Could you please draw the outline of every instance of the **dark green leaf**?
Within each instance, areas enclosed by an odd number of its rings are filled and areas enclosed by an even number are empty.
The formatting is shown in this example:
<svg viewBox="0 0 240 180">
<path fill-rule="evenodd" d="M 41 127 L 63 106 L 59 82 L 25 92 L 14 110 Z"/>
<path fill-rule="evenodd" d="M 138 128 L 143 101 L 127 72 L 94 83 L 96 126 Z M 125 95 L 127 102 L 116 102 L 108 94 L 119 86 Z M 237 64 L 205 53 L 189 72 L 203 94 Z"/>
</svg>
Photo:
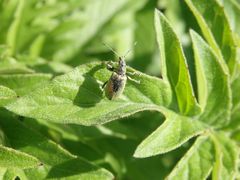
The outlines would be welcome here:
<svg viewBox="0 0 240 180">
<path fill-rule="evenodd" d="M 5 134 L 9 141 L 9 143 L 13 148 L 21 151 L 31 155 L 39 159 L 43 164 L 43 165 L 37 168 L 31 169 L 25 169 L 25 175 L 31 179 L 61 178 L 90 179 L 95 179 L 93 178 L 102 179 L 113 179 L 112 175 L 107 171 L 103 169 L 97 167 L 82 159 L 71 154 L 58 145 L 44 137 L 38 133 L 31 129 L 26 127 L 18 119 L 13 119 L 12 114 L 1 109 L 0 116 L 0 123 L 3 130 Z"/>
</svg>

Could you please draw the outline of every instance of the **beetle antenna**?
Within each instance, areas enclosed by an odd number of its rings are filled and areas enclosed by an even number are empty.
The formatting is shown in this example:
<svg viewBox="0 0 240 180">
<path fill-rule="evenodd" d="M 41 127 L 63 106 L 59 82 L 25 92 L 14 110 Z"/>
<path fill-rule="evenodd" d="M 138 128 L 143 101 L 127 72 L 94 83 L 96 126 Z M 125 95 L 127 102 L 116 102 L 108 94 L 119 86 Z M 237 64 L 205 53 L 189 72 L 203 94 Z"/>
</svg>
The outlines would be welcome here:
<svg viewBox="0 0 240 180">
<path fill-rule="evenodd" d="M 114 50 L 114 49 L 105 43 L 102 44 L 105 46 L 113 52 L 113 53 L 119 57 L 121 56 L 115 51 Z"/>
<path fill-rule="evenodd" d="M 130 52 L 131 52 L 133 48 L 137 45 L 137 42 L 135 42 L 133 47 L 128 50 L 123 57 L 125 58 L 129 53 Z"/>
</svg>

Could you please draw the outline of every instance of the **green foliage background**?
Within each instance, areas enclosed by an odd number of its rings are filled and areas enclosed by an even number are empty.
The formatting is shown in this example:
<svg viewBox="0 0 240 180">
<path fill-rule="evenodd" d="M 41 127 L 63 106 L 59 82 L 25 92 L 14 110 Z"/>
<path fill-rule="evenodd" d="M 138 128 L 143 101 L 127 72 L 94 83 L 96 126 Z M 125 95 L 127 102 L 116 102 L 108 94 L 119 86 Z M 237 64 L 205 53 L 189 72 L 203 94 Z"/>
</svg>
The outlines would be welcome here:
<svg viewBox="0 0 240 180">
<path fill-rule="evenodd" d="M 240 107 L 240 2 L 236 0 L 79 0 L 0 0 L 0 179 L 114 179 L 207 179 L 239 179 Z M 129 49 L 133 49 L 126 59 L 129 66 L 127 70 L 131 72 L 137 71 L 141 75 L 133 77 L 142 83 L 128 82 L 123 95 L 118 99 L 111 101 L 106 98 L 100 87 L 112 74 L 106 70 L 105 62 L 118 59 L 101 43 L 110 44 L 121 56 Z"/>
</svg>

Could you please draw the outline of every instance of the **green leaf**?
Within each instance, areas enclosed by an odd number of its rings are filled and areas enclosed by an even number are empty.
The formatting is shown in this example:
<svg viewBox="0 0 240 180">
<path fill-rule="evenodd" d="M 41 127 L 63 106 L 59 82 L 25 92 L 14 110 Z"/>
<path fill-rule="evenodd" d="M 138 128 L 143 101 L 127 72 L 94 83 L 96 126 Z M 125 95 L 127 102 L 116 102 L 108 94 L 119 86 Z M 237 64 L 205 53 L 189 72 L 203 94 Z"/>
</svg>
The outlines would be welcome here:
<svg viewBox="0 0 240 180">
<path fill-rule="evenodd" d="M 218 60 L 221 64 L 226 72 L 228 72 L 226 65 L 226 63 L 228 67 L 231 74 L 234 72 L 236 63 L 236 49 L 234 41 L 234 37 L 233 37 L 229 22 L 224 12 L 224 8 L 220 6 L 217 0 L 205 0 L 201 1 L 195 0 L 185 0 L 185 1 L 193 13 L 197 21 L 206 40 L 210 45 L 218 56 Z M 225 64 L 224 62 L 225 59 Z"/>
<path fill-rule="evenodd" d="M 154 59 L 154 57 L 156 49 L 156 44 L 154 26 L 154 20 L 153 22 L 154 14 L 154 8 L 156 7 L 157 1 L 158 0 L 151 0 L 153 1 L 148 1 L 146 5 L 139 11 L 136 14 L 135 22 L 137 26 L 141 27 L 142 28 L 137 28 L 133 31 L 135 31 L 135 41 L 139 44 L 135 46 L 134 51 L 134 58 L 132 62 L 131 63 L 132 67 L 133 67 L 144 72 L 149 72 L 149 70 L 152 75 L 154 71 L 155 72 L 159 73 L 160 72 L 159 67 L 160 63 L 158 58 Z M 148 34 L 148 36 L 145 35 Z"/>
<path fill-rule="evenodd" d="M 195 179 L 207 179 L 212 169 L 214 160 L 214 148 L 213 144 L 209 138 L 205 136 L 201 136 L 197 138 L 197 139 L 190 149 L 188 151 L 182 158 L 178 163 L 175 168 L 174 168 L 166 179 L 170 180 L 174 180 L 174 179 L 178 180 Z"/>
<path fill-rule="evenodd" d="M 61 74 L 66 73 L 72 70 L 73 68 L 65 64 L 59 62 L 51 61 L 47 61 L 45 62 L 33 65 L 32 68 L 38 72 L 45 73 L 51 73 L 55 75 L 55 74 L 57 75 Z"/>
<path fill-rule="evenodd" d="M 0 110 L 0 120 L 1 126 L 5 134 L 8 139 L 9 143 L 13 148 L 21 151 L 31 155 L 37 158 L 42 162 L 42 166 L 32 169 L 28 169 L 24 170 L 26 176 L 30 179 L 35 179 L 58 178 L 93 179 L 113 179 L 112 175 L 107 171 L 91 164 L 85 160 L 79 157 L 75 156 L 71 154 L 61 147 L 33 130 L 27 127 L 17 119 L 13 118 L 12 114 L 4 110 Z"/>
<path fill-rule="evenodd" d="M 169 23 L 166 19 L 160 12 L 156 10 L 155 13 L 155 26 L 157 34 L 157 38 L 160 50 L 161 56 L 162 70 L 162 74 L 164 79 L 168 79 L 174 92 L 174 95 L 176 98 L 179 110 L 183 115 L 194 115 L 200 113 L 200 109 L 194 96 L 194 94 L 186 61 L 180 42 L 176 34 L 173 30 Z"/>
<path fill-rule="evenodd" d="M 82 10 L 76 9 L 75 13 L 71 13 L 71 15 L 67 15 L 64 20 L 60 20 L 59 25 L 54 28 L 49 37 L 47 37 L 44 45 L 43 54 L 50 54 L 51 56 L 50 58 L 57 61 L 65 61 L 71 59 L 79 53 L 79 50 L 95 36 L 96 36 L 103 26 L 127 4 L 128 0 L 117 0 L 119 1 L 111 0 L 100 0 L 98 1 L 84 1 L 82 8 Z M 76 37 L 80 37 L 76 42 Z M 55 46 L 50 45 L 55 43 Z"/>
<path fill-rule="evenodd" d="M 213 180 L 230 179 L 232 180 L 235 179 L 238 171 L 238 167 L 239 149 L 237 145 L 236 145 L 234 141 L 233 141 L 223 133 L 219 132 L 218 133 L 214 133 L 212 136 L 213 141 L 215 145 L 216 153 L 215 152 L 216 156 L 215 158 L 216 160 L 213 170 Z"/>
<path fill-rule="evenodd" d="M 26 67 L 25 65 L 21 63 L 16 61 L 15 59 L 10 57 L 7 57 L 0 60 L 0 75 L 3 74 L 18 74 L 22 73 L 20 74 L 27 73 L 33 73 L 34 71 Z"/>
<path fill-rule="evenodd" d="M 135 77 L 142 83 L 139 84 L 128 82 L 124 92 L 124 96 L 116 100 L 111 101 L 104 97 L 103 93 L 100 87 L 105 81 L 109 79 L 111 75 L 109 71 L 106 70 L 104 65 L 100 63 L 88 63 L 90 64 L 83 65 L 64 75 L 56 77 L 53 81 L 43 87 L 37 89 L 31 93 L 23 97 L 18 99 L 15 103 L 11 103 L 7 108 L 12 111 L 18 114 L 29 117 L 34 118 L 47 120 L 59 123 L 73 123 L 85 125 L 101 124 L 116 119 L 122 118 L 143 110 L 159 110 L 159 105 L 166 106 L 168 105 L 171 99 L 171 93 L 170 88 L 166 82 L 160 79 L 142 74 Z M 134 70 L 129 68 L 129 72 Z"/>
<path fill-rule="evenodd" d="M 19 27 L 21 23 L 22 16 L 24 11 L 24 7 L 25 1 L 18 1 L 18 3 L 15 10 L 12 22 L 7 33 L 7 37 L 6 42 L 9 47 L 11 47 L 10 51 L 10 55 L 13 55 L 15 53 L 16 47 L 17 42 L 16 41 L 19 29 Z"/>
<path fill-rule="evenodd" d="M 240 116 L 240 95 L 239 91 L 240 87 L 240 65 L 238 65 L 237 72 L 238 72 L 238 76 L 233 80 L 232 80 L 231 84 L 232 96 L 232 106 L 230 122 L 229 126 L 231 129 L 235 129 L 239 128 L 240 124 L 240 120 L 239 122 Z"/>
<path fill-rule="evenodd" d="M 20 178 L 22 180 L 27 180 L 27 177 L 25 175 L 23 170 L 22 169 L 14 168 L 0 168 L 0 178 L 3 180 L 16 179 Z"/>
<path fill-rule="evenodd" d="M 4 106 L 5 105 L 9 102 L 17 97 L 16 93 L 12 90 L 4 86 L 1 86 L 0 84 L 0 106 Z"/>
<path fill-rule="evenodd" d="M 175 149 L 182 145 L 182 144 L 186 142 L 193 137 L 198 135 L 202 133 L 206 128 L 207 127 L 196 119 L 191 119 L 185 116 L 181 116 L 171 111 L 167 111 L 169 112 L 164 112 L 166 117 L 165 121 L 161 126 L 145 139 L 141 142 L 141 143 L 137 148 L 134 154 L 135 157 L 147 157 L 159 154 L 162 154 Z"/>
<path fill-rule="evenodd" d="M 240 7 L 239 3 L 235 0 L 219 0 L 219 1 L 224 8 L 225 13 L 226 11 L 226 15 L 228 18 L 228 20 L 231 26 L 231 29 L 240 35 L 240 26 L 238 22 L 240 21 Z"/>
<path fill-rule="evenodd" d="M 19 168 L 23 169 L 36 167 L 40 165 L 40 164 L 39 160 L 34 157 L 16 150 L 0 145 L 0 165 L 1 167 L 10 168 Z"/>
<path fill-rule="evenodd" d="M 106 24 L 104 26 L 100 31 L 100 36 L 98 35 L 91 40 L 91 48 L 94 42 L 95 46 L 91 51 L 95 52 L 99 50 L 104 48 L 101 48 L 100 40 L 112 46 L 118 54 L 122 54 L 123 55 L 128 49 L 132 49 L 132 50 L 128 56 L 126 57 L 127 61 L 131 58 L 131 62 L 136 60 L 137 59 L 132 59 L 132 54 L 136 55 L 136 48 L 140 46 L 137 46 L 133 47 L 134 41 L 139 43 L 137 44 L 139 44 L 143 45 L 143 41 L 139 40 L 137 37 L 137 33 L 140 31 L 145 29 L 146 28 L 137 29 L 134 27 L 138 26 L 142 27 L 142 25 L 139 25 L 137 19 L 137 13 L 141 8 L 145 8 L 142 6 L 148 7 L 152 14 L 154 9 L 150 10 L 148 5 L 145 5 L 146 4 L 147 0 L 143 0 L 135 1 L 135 2 L 127 0 L 127 2 L 121 10 L 115 14 L 113 18 Z M 109 55 L 106 54 L 106 58 L 109 59 Z M 157 1 L 155 0 L 154 0 L 149 3 L 153 4 L 152 2 Z M 151 40 L 155 40 L 153 36 Z M 148 22 L 152 21 L 152 19 L 151 18 Z M 136 38 L 135 39 L 134 33 L 136 34 Z M 142 69 L 137 68 L 137 69 L 142 71 Z M 153 26 L 149 28 L 153 29 Z M 146 26 L 146 20 L 145 22 L 144 20 L 145 24 Z M 104 56 L 103 59 L 105 59 Z"/>
<path fill-rule="evenodd" d="M 233 79 L 231 83 L 232 95 L 233 111 L 235 110 L 233 109 L 240 107 L 240 93 L 238 92 L 240 88 L 240 64 L 238 64 L 237 69 L 238 75 L 234 78 L 236 79 Z"/>
<path fill-rule="evenodd" d="M 204 111 L 199 119 L 209 124 L 219 127 L 226 125 L 230 121 L 231 99 L 230 82 L 228 74 L 224 71 L 221 65 L 218 60 L 218 58 L 213 51 L 204 41 L 200 36 L 193 31 L 191 31 L 191 36 L 193 44 L 194 53 L 196 69 L 197 76 L 198 92 L 198 96 L 199 102 L 201 106 Z M 218 99 L 221 97 L 221 100 Z"/>
<path fill-rule="evenodd" d="M 12 0 L 10 1 L 0 1 L 0 20 L 1 24 L 0 31 L 0 42 L 6 42 L 7 34 L 6 28 L 7 30 L 11 24 L 14 17 L 14 13 L 19 2 L 18 0 Z"/>
<path fill-rule="evenodd" d="M 51 79 L 52 76 L 49 74 L 35 73 L 33 74 L 8 74 L 0 75 L 0 85 L 2 85 L 14 90 L 17 94 L 17 95 L 22 96 L 31 92 L 35 89 L 40 88 Z"/>
</svg>

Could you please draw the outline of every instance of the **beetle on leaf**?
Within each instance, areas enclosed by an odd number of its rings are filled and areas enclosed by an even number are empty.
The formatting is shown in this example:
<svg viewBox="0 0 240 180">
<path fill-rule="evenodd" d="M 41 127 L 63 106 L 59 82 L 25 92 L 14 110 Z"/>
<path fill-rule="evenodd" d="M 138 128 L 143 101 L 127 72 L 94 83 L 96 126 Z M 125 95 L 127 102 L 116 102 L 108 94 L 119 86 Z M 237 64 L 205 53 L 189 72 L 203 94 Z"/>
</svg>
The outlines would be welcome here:
<svg viewBox="0 0 240 180">
<path fill-rule="evenodd" d="M 141 82 L 134 79 L 133 79 L 128 75 L 134 75 L 137 73 L 135 72 L 127 72 L 125 58 L 131 50 L 131 49 L 126 52 L 124 56 L 120 56 L 109 46 L 105 44 L 103 44 L 107 47 L 116 55 L 119 57 L 118 64 L 117 68 L 113 66 L 113 62 L 111 62 L 107 63 L 107 68 L 108 70 L 113 72 L 109 80 L 105 82 L 102 86 L 102 88 L 105 92 L 105 96 L 110 100 L 114 99 L 118 97 L 123 93 L 127 80 L 127 79 L 139 84 Z M 136 46 L 136 43 L 135 44 Z"/>
</svg>

